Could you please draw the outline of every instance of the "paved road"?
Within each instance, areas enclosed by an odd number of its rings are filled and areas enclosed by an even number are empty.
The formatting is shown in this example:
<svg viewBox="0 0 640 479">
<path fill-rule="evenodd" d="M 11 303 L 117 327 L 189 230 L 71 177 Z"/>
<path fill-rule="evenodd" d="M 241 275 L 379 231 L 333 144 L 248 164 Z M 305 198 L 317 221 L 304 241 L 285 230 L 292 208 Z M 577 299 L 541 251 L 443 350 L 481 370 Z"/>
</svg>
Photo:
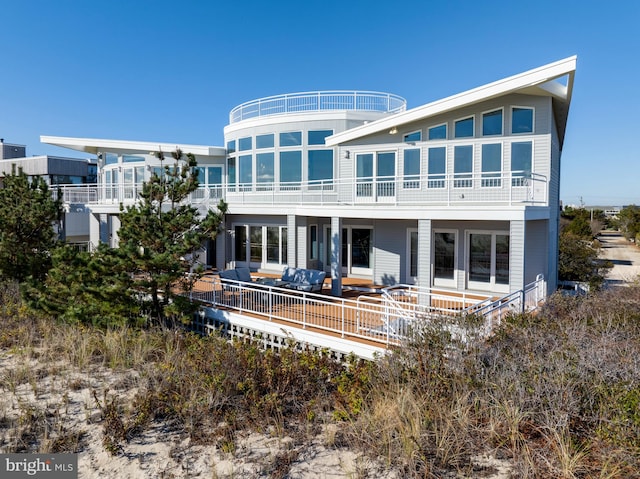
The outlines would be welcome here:
<svg viewBox="0 0 640 479">
<path fill-rule="evenodd" d="M 607 283 L 611 285 L 622 285 L 634 282 L 640 280 L 640 248 L 627 240 L 618 232 L 604 231 L 598 238 L 602 245 L 601 257 L 610 260 L 614 265 L 607 276 Z"/>
</svg>

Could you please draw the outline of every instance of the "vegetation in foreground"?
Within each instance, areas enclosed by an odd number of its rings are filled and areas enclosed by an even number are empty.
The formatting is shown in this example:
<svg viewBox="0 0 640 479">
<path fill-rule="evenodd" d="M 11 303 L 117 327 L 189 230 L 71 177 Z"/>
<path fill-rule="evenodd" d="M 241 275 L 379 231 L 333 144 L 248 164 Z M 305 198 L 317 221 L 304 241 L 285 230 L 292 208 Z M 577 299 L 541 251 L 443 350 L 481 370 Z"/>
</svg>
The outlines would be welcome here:
<svg viewBox="0 0 640 479">
<path fill-rule="evenodd" d="M 492 339 L 466 347 L 440 327 L 425 327 L 405 348 L 375 362 L 352 361 L 343 366 L 320 354 L 286 348 L 278 354 L 260 349 L 258 344 L 234 342 L 165 329 L 99 328 L 72 325 L 34 316 L 22 304 L 14 286 L 3 286 L 0 298 L 0 347 L 24 358 L 20 365 L 33 358 L 50 368 L 77 368 L 88 371 L 98 367 L 131 371 L 132 387 L 94 392 L 100 407 L 104 447 L 114 455 L 125 453 L 129 440 L 158 424 L 183 435 L 192 444 L 214 444 L 233 456 L 239 431 L 252 430 L 292 438 L 289 447 L 264 467 L 263 477 L 285 477 L 301 446 L 329 423 L 338 428 L 332 445 L 358 450 L 409 477 L 441 477 L 454 471 L 467 476 L 488 473 L 477 469 L 472 458 L 484 452 L 513 462 L 512 477 L 612 478 L 640 476 L 640 286 L 613 291 L 604 291 L 581 298 L 553 297 L 537 316 L 519 315 L 509 318 Z M 65 429 L 64 415 L 52 416 L 26 404 L 18 417 L 0 409 L 0 451 L 82 451 L 83 434 Z M 18 366 L 1 371 L 2 396 L 25 384 L 35 390 L 46 372 Z"/>
</svg>

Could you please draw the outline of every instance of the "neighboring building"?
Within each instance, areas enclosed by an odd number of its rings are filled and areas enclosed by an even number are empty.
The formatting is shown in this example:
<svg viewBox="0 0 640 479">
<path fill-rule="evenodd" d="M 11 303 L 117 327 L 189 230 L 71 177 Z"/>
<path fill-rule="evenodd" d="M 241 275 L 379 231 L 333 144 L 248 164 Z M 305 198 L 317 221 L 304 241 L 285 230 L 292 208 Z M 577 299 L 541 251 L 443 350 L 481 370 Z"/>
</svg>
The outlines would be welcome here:
<svg viewBox="0 0 640 479">
<path fill-rule="evenodd" d="M 322 269 L 331 273 L 333 294 L 339 294 L 343 275 L 386 285 L 404 283 L 466 291 L 480 291 L 498 295 L 518 291 L 542 274 L 550 292 L 557 287 L 560 163 L 577 59 L 572 57 L 407 111 L 405 99 L 389 94 L 353 91 L 301 93 L 270 97 L 245 103 L 233 109 L 224 131 L 225 147 L 196 146 L 79 138 L 41 137 L 43 142 L 95 154 L 99 158 L 98 188 L 66 187 L 65 194 L 83 198 L 91 217 L 91 241 L 117 244 L 120 203 L 134 203 L 141 183 L 160 165 L 152 152 L 160 150 L 169 153 L 177 147 L 197 157 L 202 187 L 191 199 L 200 209 L 213 208 L 221 197 L 229 204 L 225 235 L 206 247 L 201 261 L 217 267 L 246 266 L 259 271 L 281 271 L 284 265 Z"/>
<path fill-rule="evenodd" d="M 45 155 L 39 156 L 25 157 L 26 147 L 19 145 L 10 145 L 2 142 L 3 147 L 8 146 L 8 150 L 12 156 L 4 152 L 4 159 L 0 160 L 0 186 L 4 176 L 21 170 L 29 177 L 41 177 L 50 185 L 65 185 L 74 184 L 93 185 L 94 189 L 97 181 L 97 162 L 86 159 L 71 158 Z M 83 205 L 72 205 L 66 204 L 60 232 L 65 238 L 67 242 L 82 245 L 89 245 L 89 217 Z"/>
<path fill-rule="evenodd" d="M 26 154 L 26 145 L 21 145 L 6 143 L 4 142 L 4 138 L 0 138 L 0 160 L 24 157 Z"/>
</svg>

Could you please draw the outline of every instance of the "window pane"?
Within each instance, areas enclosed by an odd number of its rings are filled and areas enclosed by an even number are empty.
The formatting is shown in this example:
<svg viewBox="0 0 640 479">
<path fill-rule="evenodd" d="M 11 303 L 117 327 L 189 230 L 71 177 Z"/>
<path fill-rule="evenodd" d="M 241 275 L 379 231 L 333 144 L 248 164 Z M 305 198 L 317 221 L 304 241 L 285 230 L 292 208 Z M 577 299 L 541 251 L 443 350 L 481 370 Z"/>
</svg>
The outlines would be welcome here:
<svg viewBox="0 0 640 479">
<path fill-rule="evenodd" d="M 136 167 L 135 168 L 135 179 L 136 183 L 143 183 L 144 181 L 144 173 L 145 169 L 144 166 L 138 166 Z"/>
<path fill-rule="evenodd" d="M 525 184 L 525 179 L 530 177 L 532 169 L 532 142 L 515 142 L 511 144 L 511 166 L 513 186 L 521 186 Z"/>
<path fill-rule="evenodd" d="M 501 186 L 501 178 L 500 180 L 502 165 L 501 167 L 502 161 L 501 144 L 482 144 L 482 187 L 497 187 Z"/>
<path fill-rule="evenodd" d="M 434 235 L 434 277 L 440 279 L 454 279 L 455 259 L 455 233 L 449 232 L 436 232 Z"/>
<path fill-rule="evenodd" d="M 252 166 L 252 155 L 244 155 L 239 157 L 239 183 L 244 185 L 245 190 L 247 187 L 250 191 L 253 177 Z"/>
<path fill-rule="evenodd" d="M 123 155 L 123 162 L 127 163 L 132 162 L 141 162 L 145 161 L 144 157 L 131 155 Z"/>
<path fill-rule="evenodd" d="M 417 131 L 404 135 L 403 140 L 404 142 L 408 142 L 421 141 L 421 131 Z"/>
<path fill-rule="evenodd" d="M 509 235 L 496 235 L 496 263 L 495 282 L 498 284 L 509 284 Z"/>
<path fill-rule="evenodd" d="M 410 234 L 410 277 L 418 277 L 418 232 L 413 230 Z"/>
<path fill-rule="evenodd" d="M 271 153 L 261 153 L 256 155 L 256 181 L 259 183 L 274 183 L 274 153 L 270 152 Z"/>
<path fill-rule="evenodd" d="M 371 229 L 354 229 L 352 231 L 352 250 L 351 267 L 370 268 L 370 254 L 371 244 L 370 240 L 371 236 Z"/>
<path fill-rule="evenodd" d="M 356 157 L 356 178 L 357 176 L 356 195 L 359 197 L 368 197 L 372 196 L 373 166 L 373 154 L 358 154 Z"/>
<path fill-rule="evenodd" d="M 435 140 L 446 139 L 447 135 L 447 126 L 448 125 L 445 124 L 437 126 L 428 129 L 428 139 L 431 140 Z"/>
<path fill-rule="evenodd" d="M 436 148 L 429 148 L 428 155 L 428 188 L 444 188 L 445 184 L 446 164 L 446 147 L 438 147 Z"/>
<path fill-rule="evenodd" d="M 502 110 L 497 110 L 492 112 L 486 113 L 483 114 L 483 135 L 487 136 L 490 135 L 502 135 L 502 120 L 503 116 L 502 114 Z"/>
<path fill-rule="evenodd" d="M 228 171 L 228 179 L 229 185 L 231 185 L 235 186 L 236 182 L 236 159 L 234 158 L 229 158 L 227 167 Z"/>
<path fill-rule="evenodd" d="M 331 180 L 333 177 L 333 150 L 308 150 L 308 179 L 310 182 L 322 180 Z"/>
<path fill-rule="evenodd" d="M 318 240 L 318 229 L 317 225 L 311 225 L 309 230 L 310 252 L 310 259 L 318 259 L 318 254 L 319 250 L 318 245 L 319 245 Z"/>
<path fill-rule="evenodd" d="M 281 147 L 294 146 L 300 146 L 302 143 L 301 134 L 300 130 L 296 132 L 284 132 L 279 134 L 280 145 Z"/>
<path fill-rule="evenodd" d="M 420 181 L 420 149 L 406 149 L 404 152 L 404 164 L 403 168 L 404 178 L 404 188 L 419 188 L 420 186 L 419 179 Z"/>
<path fill-rule="evenodd" d="M 325 145 L 325 138 L 333 134 L 333 130 L 319 130 L 315 131 L 308 131 L 308 145 Z"/>
<path fill-rule="evenodd" d="M 286 264 L 288 263 L 287 254 L 288 250 L 287 246 L 288 242 L 287 229 L 286 227 L 282 227 L 281 230 L 281 264 Z"/>
<path fill-rule="evenodd" d="M 285 151 L 280 153 L 280 187 L 283 188 L 298 187 L 302 179 L 302 151 Z"/>
<path fill-rule="evenodd" d="M 238 141 L 239 150 L 242 151 L 251 150 L 252 148 L 252 138 L 250 137 L 246 137 L 244 138 L 240 138 Z"/>
<path fill-rule="evenodd" d="M 250 261 L 257 263 L 262 263 L 262 226 L 250 226 Z"/>
<path fill-rule="evenodd" d="M 280 243 L 280 226 L 274 226 L 272 227 L 267 227 L 267 262 L 272 263 L 279 263 Z"/>
<path fill-rule="evenodd" d="M 256 147 L 257 149 L 268 148 L 273 148 L 274 146 L 274 135 L 272 134 L 267 134 L 263 135 L 257 135 L 256 138 Z"/>
<path fill-rule="evenodd" d="M 491 234 L 470 234 L 469 271 L 469 281 L 486 282 L 490 282 L 491 278 Z"/>
<path fill-rule="evenodd" d="M 246 226 L 235 226 L 235 251 L 236 261 L 246 261 L 246 249 L 247 243 L 246 230 Z"/>
<path fill-rule="evenodd" d="M 227 153 L 232 153 L 236 151 L 236 144 L 235 140 L 231 140 L 227 142 Z"/>
<path fill-rule="evenodd" d="M 218 167 L 209 167 L 208 166 L 207 171 L 208 176 L 207 183 L 211 185 L 221 185 L 222 183 L 222 168 Z"/>
<path fill-rule="evenodd" d="M 114 154 L 110 153 L 106 153 L 105 158 L 105 163 L 106 165 L 119 163 L 118 162 L 118 156 Z"/>
<path fill-rule="evenodd" d="M 455 122 L 455 129 L 454 134 L 455 138 L 459 138 L 472 137 L 474 136 L 474 121 L 473 117 L 464 119 Z"/>
<path fill-rule="evenodd" d="M 471 187 L 472 183 L 471 176 L 473 164 L 473 147 L 469 144 L 464 146 L 456 146 L 454 150 L 454 187 Z"/>
<path fill-rule="evenodd" d="M 533 109 L 529 108 L 522 108 L 514 107 L 512 110 L 512 133 L 516 134 L 519 133 L 533 133 Z"/>
<path fill-rule="evenodd" d="M 395 196 L 395 153 L 391 152 L 377 153 L 377 169 L 376 173 L 377 179 L 377 196 Z"/>
</svg>

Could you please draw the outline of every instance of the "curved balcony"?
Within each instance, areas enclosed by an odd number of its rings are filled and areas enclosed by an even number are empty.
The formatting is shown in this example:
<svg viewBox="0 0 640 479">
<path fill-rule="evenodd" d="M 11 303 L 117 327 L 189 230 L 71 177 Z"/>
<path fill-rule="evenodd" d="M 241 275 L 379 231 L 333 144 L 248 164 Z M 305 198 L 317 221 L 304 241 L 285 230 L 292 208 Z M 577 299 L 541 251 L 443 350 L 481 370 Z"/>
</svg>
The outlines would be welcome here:
<svg viewBox="0 0 640 479">
<path fill-rule="evenodd" d="M 230 123 L 236 123 L 247 119 L 281 114 L 344 110 L 376 112 L 385 113 L 398 113 L 406 110 L 406 99 L 390 93 L 363 91 L 318 91 L 316 92 L 304 92 L 272 96 L 246 102 L 232 109 L 230 113 Z"/>
</svg>

